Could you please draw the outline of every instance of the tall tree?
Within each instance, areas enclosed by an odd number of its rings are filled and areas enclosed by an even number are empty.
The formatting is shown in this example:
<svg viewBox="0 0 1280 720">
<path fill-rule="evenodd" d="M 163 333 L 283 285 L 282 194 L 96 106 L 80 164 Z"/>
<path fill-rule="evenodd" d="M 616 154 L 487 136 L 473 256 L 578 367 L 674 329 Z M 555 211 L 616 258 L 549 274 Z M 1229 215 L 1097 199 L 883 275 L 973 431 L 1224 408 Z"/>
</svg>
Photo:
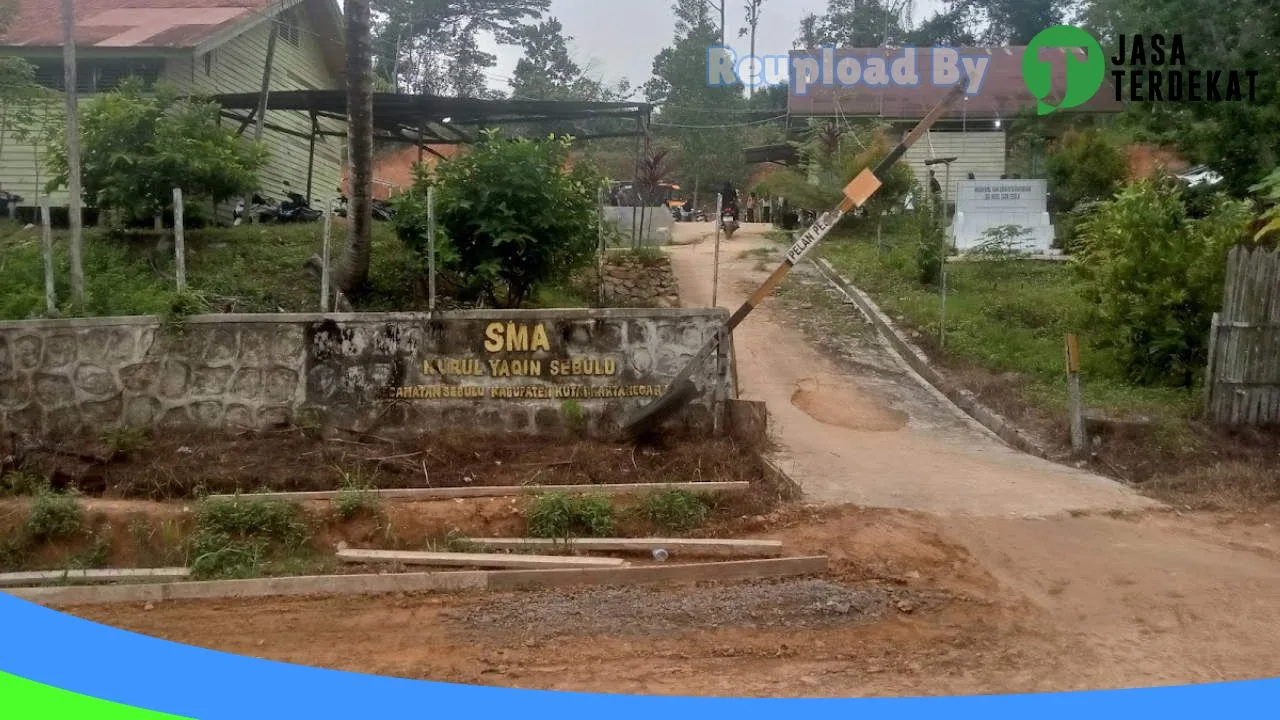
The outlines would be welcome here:
<svg viewBox="0 0 1280 720">
<path fill-rule="evenodd" d="M 744 8 L 746 15 L 746 25 L 740 29 L 739 37 L 750 36 L 750 57 L 755 59 L 757 34 L 761 11 L 764 0 L 746 0 Z M 748 83 L 748 96 L 754 96 L 756 83 L 754 78 Z"/>
<path fill-rule="evenodd" d="M 801 35 L 796 45 L 803 48 L 813 48 L 823 46 L 868 47 L 903 44 L 907 37 L 910 18 L 903 18 L 907 3 L 900 0 L 829 0 L 824 14 L 809 14 L 801 19 Z"/>
<path fill-rule="evenodd" d="M 349 154 L 351 186 L 351 201 L 348 243 L 339 268 L 337 286 L 345 294 L 349 295 L 361 289 L 367 283 L 371 261 L 373 154 L 373 113 L 371 31 L 369 0 L 345 0 L 344 7 L 347 58 L 346 62 Z"/>
<path fill-rule="evenodd" d="M 1075 4 L 1073 0 L 968 0 L 961 0 L 958 7 L 976 16 L 984 19 L 983 28 L 979 33 L 979 40 L 986 45 L 1027 45 L 1041 30 L 1063 23 L 1068 6 Z"/>
<path fill-rule="evenodd" d="M 675 161 L 683 169 L 682 180 L 685 185 L 704 188 L 730 181 L 740 182 L 746 174 L 742 158 L 745 100 L 741 83 L 712 87 L 708 83 L 708 48 L 719 44 L 719 29 L 707 14 L 706 3 L 701 0 L 678 0 L 674 7 L 677 23 L 673 45 L 664 49 L 655 57 L 652 78 L 644 88 L 649 101 L 660 106 L 655 122 L 655 132 L 674 143 L 677 148 Z"/>
<path fill-rule="evenodd" d="M 514 43 L 513 33 L 527 21 L 540 18 L 550 5 L 550 0 L 373 0 L 372 9 L 377 13 L 378 21 L 374 29 L 374 43 L 377 73 L 394 86 L 410 92 L 444 95 L 473 96 L 483 94 L 486 76 L 496 64 L 496 57 L 479 49 L 479 34 L 488 33 L 505 43 Z"/>
</svg>

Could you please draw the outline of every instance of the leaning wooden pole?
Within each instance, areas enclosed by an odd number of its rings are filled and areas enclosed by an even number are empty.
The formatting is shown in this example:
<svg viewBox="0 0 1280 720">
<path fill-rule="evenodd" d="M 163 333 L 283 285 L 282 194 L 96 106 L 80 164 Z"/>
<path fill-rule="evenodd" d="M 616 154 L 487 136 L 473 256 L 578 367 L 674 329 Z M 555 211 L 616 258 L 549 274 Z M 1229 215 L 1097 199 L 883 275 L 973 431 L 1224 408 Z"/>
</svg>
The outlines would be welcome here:
<svg viewBox="0 0 1280 720">
<path fill-rule="evenodd" d="M 963 92 L 967 79 L 963 77 L 917 125 L 874 169 L 866 168 L 845 187 L 843 200 L 835 209 L 823 214 L 793 245 L 780 265 L 729 319 L 726 328 L 729 334 L 761 303 L 779 287 L 794 266 L 833 229 L 848 212 L 865 204 L 883 185 L 893 167 L 903 156 L 937 121 Z M 690 402 L 698 392 L 691 379 L 717 349 L 721 333 L 712 336 L 675 379 L 662 397 L 640 409 L 625 421 L 622 428 L 623 432 L 635 436 L 652 431 Z"/>
</svg>

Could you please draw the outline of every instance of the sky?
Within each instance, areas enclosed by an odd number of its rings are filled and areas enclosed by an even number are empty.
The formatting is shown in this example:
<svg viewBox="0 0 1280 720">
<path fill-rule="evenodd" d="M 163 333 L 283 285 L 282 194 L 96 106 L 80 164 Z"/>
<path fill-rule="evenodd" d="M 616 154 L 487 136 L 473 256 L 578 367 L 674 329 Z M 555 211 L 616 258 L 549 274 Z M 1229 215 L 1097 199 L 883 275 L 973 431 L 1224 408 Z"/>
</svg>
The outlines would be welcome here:
<svg viewBox="0 0 1280 720">
<path fill-rule="evenodd" d="M 576 62 L 593 77 L 612 82 L 625 77 L 635 87 L 650 79 L 653 57 L 672 42 L 674 31 L 674 23 L 669 0 L 552 0 L 550 14 L 560 20 L 571 40 L 570 49 Z M 788 53 L 798 35 L 801 18 L 811 12 L 821 12 L 826 6 L 826 0 L 765 0 L 761 10 L 761 20 L 757 35 L 757 55 Z M 520 48 L 500 45 L 487 38 L 483 49 L 498 56 L 498 66 L 490 71 L 489 84 L 493 89 L 509 90 L 507 81 L 521 55 Z M 737 38 L 737 29 L 745 25 L 744 0 L 725 0 L 727 13 L 728 43 L 741 57 L 749 54 L 749 38 Z M 916 0 L 914 15 L 918 21 L 935 3 L 930 0 Z"/>
</svg>

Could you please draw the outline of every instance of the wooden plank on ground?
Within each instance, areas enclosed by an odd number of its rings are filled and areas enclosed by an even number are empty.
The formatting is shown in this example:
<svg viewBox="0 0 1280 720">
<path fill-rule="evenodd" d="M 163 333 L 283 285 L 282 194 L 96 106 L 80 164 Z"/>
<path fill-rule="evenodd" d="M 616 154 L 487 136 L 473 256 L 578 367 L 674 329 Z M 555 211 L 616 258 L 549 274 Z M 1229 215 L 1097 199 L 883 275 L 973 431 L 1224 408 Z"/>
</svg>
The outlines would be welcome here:
<svg viewBox="0 0 1280 720">
<path fill-rule="evenodd" d="M 345 549 L 337 552 L 338 559 L 351 563 L 367 563 L 374 562 L 437 566 L 462 567 L 519 568 L 577 568 L 582 567 L 597 568 L 622 567 L 627 565 L 627 561 L 617 558 L 573 557 L 506 554 L 438 552 L 415 552 Z"/>
<path fill-rule="evenodd" d="M 660 564 L 612 569 L 512 570 L 489 572 L 489 590 L 509 590 L 547 588 L 577 585 L 619 585 L 665 583 L 684 583 L 714 581 L 735 581 L 821 574 L 826 572 L 828 564 L 827 556 L 749 560 L 688 564 Z"/>
<path fill-rule="evenodd" d="M 51 582 L 72 581 L 83 583 L 108 583 L 139 579 L 160 580 L 179 580 L 189 577 L 190 569 L 183 567 L 168 568 L 67 570 L 18 572 L 0 574 L 0 587 L 17 587 L 39 585 Z"/>
<path fill-rule="evenodd" d="M 576 538 L 568 540 L 532 538 L 468 538 L 464 542 L 484 548 L 505 550 L 552 549 L 616 552 L 649 552 L 661 548 L 672 554 L 745 557 L 776 557 L 782 554 L 783 542 L 775 540 L 729 539 L 649 538 Z"/>
<path fill-rule="evenodd" d="M 103 586 L 76 586 L 9 589 L 3 592 L 19 598 L 48 605 L 78 605 L 245 598 L 304 596 L 338 596 L 425 592 L 445 592 L 486 589 L 487 580 L 486 571 L 447 571 L 422 573 L 288 577 L 258 579 Z"/>
<path fill-rule="evenodd" d="M 582 485 L 541 485 L 440 488 L 384 489 L 368 491 L 384 499 L 429 501 L 465 498 L 504 497 L 549 493 L 617 495 L 676 490 L 711 493 L 747 491 L 750 487 L 750 482 L 695 482 L 691 483 L 649 483 Z M 249 493 L 238 495 L 211 495 L 208 500 L 226 500 L 240 498 L 297 502 L 334 499 L 343 491 L 318 491 L 311 492 Z"/>
</svg>

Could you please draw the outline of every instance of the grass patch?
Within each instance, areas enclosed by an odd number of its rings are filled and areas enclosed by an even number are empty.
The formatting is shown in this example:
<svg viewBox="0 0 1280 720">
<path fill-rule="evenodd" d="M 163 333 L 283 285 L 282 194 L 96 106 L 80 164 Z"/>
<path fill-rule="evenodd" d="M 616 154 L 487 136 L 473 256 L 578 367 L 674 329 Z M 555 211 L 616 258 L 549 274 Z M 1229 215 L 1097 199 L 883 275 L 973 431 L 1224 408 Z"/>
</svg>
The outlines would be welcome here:
<svg viewBox="0 0 1280 720">
<path fill-rule="evenodd" d="M 674 489 L 650 494 L 645 497 L 636 510 L 639 515 L 661 530 L 671 532 L 687 532 L 695 529 L 705 522 L 711 511 L 711 505 L 707 499 L 700 495 L 686 490 Z"/>
<path fill-rule="evenodd" d="M 610 499 L 602 496 L 576 496 L 559 493 L 540 494 L 534 499 L 527 518 L 529 535 L 538 538 L 605 537 L 612 535 L 615 525 L 615 512 Z"/>
<path fill-rule="evenodd" d="M 885 311 L 920 331 L 919 343 L 934 353 L 997 373 L 1017 373 L 1022 400 L 1054 414 L 1066 413 L 1067 389 L 1065 380 L 1064 335 L 1077 333 L 1081 348 L 1081 380 L 1087 406 L 1118 416 L 1143 415 L 1171 427 L 1182 426 L 1198 407 L 1199 395 L 1192 391 L 1169 388 L 1143 388 L 1127 383 L 1115 352 L 1096 343 L 1086 322 L 1088 308 L 1068 263 L 1021 260 L 948 263 L 945 351 L 939 341 L 942 316 L 940 291 L 918 284 L 914 258 L 916 238 L 906 224 L 885 225 L 882 248 L 878 249 L 873 232 L 844 231 L 822 249 L 822 254 L 839 272 L 870 294 Z"/>
<path fill-rule="evenodd" d="M 190 541 L 191 568 L 193 576 L 201 578 L 247 578 L 262 575 L 272 564 L 295 565 L 299 555 L 305 554 L 310 538 L 309 525 L 298 507 L 286 502 L 237 498 L 229 500 L 206 500 L 198 506 L 195 516 L 195 530 Z"/>
<path fill-rule="evenodd" d="M 619 262 L 633 262 L 648 266 L 660 264 L 666 261 L 667 255 L 660 248 L 651 246 L 638 246 L 638 247 L 609 252 L 607 260 Z"/>
<path fill-rule="evenodd" d="M 180 317 L 197 312 L 314 312 L 320 279 L 304 266 L 308 259 L 322 253 L 322 224 L 264 225 L 190 230 L 186 233 L 188 293 L 175 292 L 173 255 L 170 249 L 157 249 L 154 237 L 112 235 L 95 228 L 86 228 L 83 242 L 87 316 L 152 315 Z M 371 286 L 352 302 L 359 310 L 376 311 L 426 309 L 422 261 L 402 245 L 389 223 L 374 223 Z M 21 232 L 7 236 L 0 233 L 0 303 L 0 319 L 38 318 L 45 314 L 42 253 L 39 232 Z M 71 316 L 66 232 L 55 232 L 55 273 L 60 315 Z M 334 227 L 335 244 L 340 250 L 345 225 Z"/>
</svg>

